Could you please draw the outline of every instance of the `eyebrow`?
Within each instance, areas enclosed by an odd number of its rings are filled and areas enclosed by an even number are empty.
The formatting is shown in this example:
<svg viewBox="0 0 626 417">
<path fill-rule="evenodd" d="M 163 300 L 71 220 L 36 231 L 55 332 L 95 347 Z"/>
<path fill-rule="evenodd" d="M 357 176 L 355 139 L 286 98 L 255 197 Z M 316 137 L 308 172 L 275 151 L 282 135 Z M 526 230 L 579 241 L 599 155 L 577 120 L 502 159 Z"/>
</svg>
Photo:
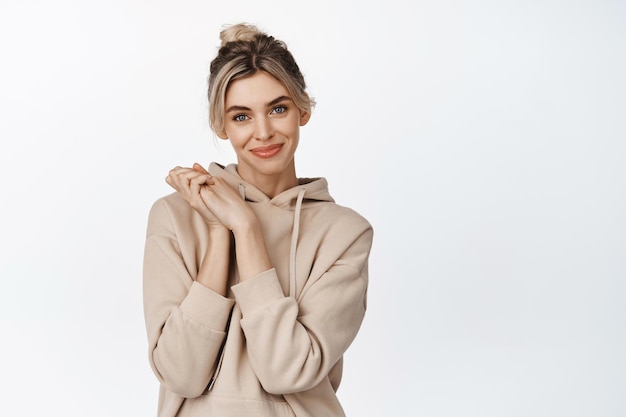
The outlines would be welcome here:
<svg viewBox="0 0 626 417">
<path fill-rule="evenodd" d="M 271 107 L 279 103 L 287 100 L 289 101 L 293 100 L 289 97 L 284 95 L 276 98 L 272 100 L 266 104 L 266 107 Z M 233 105 L 228 108 L 225 113 L 227 113 L 235 111 L 251 111 L 251 109 L 245 106 Z"/>
</svg>

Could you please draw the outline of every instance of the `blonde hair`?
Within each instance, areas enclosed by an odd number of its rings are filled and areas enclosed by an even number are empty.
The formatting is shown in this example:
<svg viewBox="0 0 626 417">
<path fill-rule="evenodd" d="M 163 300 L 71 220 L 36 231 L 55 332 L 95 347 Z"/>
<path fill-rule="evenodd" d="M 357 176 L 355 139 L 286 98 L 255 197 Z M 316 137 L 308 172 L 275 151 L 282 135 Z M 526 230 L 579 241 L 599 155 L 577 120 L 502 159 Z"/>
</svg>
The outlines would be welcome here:
<svg viewBox="0 0 626 417">
<path fill-rule="evenodd" d="M 307 94 L 305 80 L 296 62 L 285 43 L 270 36 L 259 30 L 256 26 L 244 23 L 226 26 L 220 33 L 221 45 L 217 55 L 210 64 L 210 73 L 208 81 L 209 117 L 210 126 L 217 133 L 224 131 L 224 111 L 226 91 L 231 82 L 254 74 L 259 71 L 263 71 L 274 77 L 284 85 L 294 103 L 300 110 L 310 113 L 315 104 L 314 100 Z"/>
</svg>

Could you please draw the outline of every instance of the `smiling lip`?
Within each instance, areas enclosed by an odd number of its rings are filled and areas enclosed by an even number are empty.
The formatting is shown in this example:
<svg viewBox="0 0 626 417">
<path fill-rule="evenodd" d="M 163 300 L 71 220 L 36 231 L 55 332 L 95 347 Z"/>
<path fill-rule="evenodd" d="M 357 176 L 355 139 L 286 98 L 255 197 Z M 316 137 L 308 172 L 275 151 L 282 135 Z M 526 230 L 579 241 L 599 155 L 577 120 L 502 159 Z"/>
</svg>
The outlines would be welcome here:
<svg viewBox="0 0 626 417">
<path fill-rule="evenodd" d="M 274 144 L 276 145 L 271 145 L 259 147 L 252 149 L 251 151 L 255 156 L 266 159 L 266 158 L 270 158 L 275 155 L 281 150 L 282 146 L 282 144 Z"/>
</svg>

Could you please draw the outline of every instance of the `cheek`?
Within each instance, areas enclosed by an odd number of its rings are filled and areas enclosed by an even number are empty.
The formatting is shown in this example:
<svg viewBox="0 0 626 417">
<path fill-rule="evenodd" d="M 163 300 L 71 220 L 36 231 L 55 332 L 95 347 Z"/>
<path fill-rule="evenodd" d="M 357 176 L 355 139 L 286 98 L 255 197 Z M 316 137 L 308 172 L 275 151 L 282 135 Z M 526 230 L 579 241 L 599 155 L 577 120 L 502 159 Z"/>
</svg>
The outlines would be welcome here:
<svg viewBox="0 0 626 417">
<path fill-rule="evenodd" d="M 239 128 L 227 127 L 226 132 L 227 136 L 233 146 L 237 146 L 245 143 L 248 136 L 244 128 L 238 127 Z"/>
<path fill-rule="evenodd" d="M 299 121 L 298 116 L 287 119 L 285 119 L 283 124 L 281 128 L 281 130 L 290 136 L 297 136 L 299 133 Z"/>
</svg>

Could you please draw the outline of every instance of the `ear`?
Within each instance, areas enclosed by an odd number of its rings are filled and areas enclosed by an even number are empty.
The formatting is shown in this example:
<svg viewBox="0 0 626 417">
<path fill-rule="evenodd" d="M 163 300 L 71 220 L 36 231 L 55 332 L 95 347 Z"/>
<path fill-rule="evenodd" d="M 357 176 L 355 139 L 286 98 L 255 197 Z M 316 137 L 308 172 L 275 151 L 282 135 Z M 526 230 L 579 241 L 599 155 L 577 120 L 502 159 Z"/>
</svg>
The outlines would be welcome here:
<svg viewBox="0 0 626 417">
<path fill-rule="evenodd" d="M 300 126 L 303 126 L 307 124 L 310 119 L 311 115 L 311 112 L 301 111 L 300 116 Z"/>
<path fill-rule="evenodd" d="M 228 139 L 228 135 L 226 134 L 225 130 L 222 130 L 218 132 L 217 131 L 215 132 L 217 136 L 221 139 L 225 140 Z"/>
</svg>

